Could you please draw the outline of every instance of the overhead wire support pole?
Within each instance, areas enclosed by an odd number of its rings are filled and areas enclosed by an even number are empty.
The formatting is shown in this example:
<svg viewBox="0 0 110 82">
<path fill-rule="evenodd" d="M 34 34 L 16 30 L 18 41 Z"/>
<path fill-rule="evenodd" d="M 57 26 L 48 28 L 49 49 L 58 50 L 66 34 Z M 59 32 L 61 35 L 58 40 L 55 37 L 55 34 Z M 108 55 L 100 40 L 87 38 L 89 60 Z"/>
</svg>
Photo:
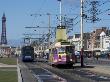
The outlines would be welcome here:
<svg viewBox="0 0 110 82">
<path fill-rule="evenodd" d="M 62 1 L 60 1 L 60 27 L 62 24 Z"/>
<path fill-rule="evenodd" d="M 60 17 L 59 15 L 60 27 L 62 24 L 62 0 L 58 0 L 60 4 Z"/>
<path fill-rule="evenodd" d="M 46 15 L 48 16 L 48 27 L 41 27 L 39 28 L 48 28 L 48 48 L 50 48 L 50 38 L 51 32 L 50 34 L 51 29 L 50 20 L 50 16 L 53 14 L 48 13 L 46 14 L 31 14 L 31 16 L 36 15 L 41 15 L 39 16 Z M 28 28 L 38 28 L 40 27 L 39 26 L 35 27 L 25 27 Z"/>
<path fill-rule="evenodd" d="M 50 23 L 50 13 L 47 13 L 49 20 L 49 24 L 48 31 L 49 29 L 48 38 L 48 48 L 50 48 L 50 26 L 51 28 Z"/>
<path fill-rule="evenodd" d="M 83 13 L 84 15 L 83 10 L 83 0 L 81 0 L 81 12 L 80 10 L 81 18 L 81 67 L 85 66 L 84 65 L 83 58 Z"/>
</svg>

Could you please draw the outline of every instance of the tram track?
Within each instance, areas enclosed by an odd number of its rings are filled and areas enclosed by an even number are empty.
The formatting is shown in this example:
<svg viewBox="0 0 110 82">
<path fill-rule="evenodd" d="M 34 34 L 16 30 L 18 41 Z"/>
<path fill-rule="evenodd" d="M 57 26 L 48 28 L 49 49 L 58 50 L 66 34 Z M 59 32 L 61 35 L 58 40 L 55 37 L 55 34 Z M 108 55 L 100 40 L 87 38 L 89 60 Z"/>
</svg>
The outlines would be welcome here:
<svg viewBox="0 0 110 82">
<path fill-rule="evenodd" d="M 75 74 L 71 72 L 71 73 L 66 71 L 63 69 L 59 69 L 48 65 L 48 64 L 42 62 L 39 62 L 35 63 L 30 64 L 33 65 L 31 64 L 38 65 L 36 66 L 47 70 L 63 78 L 67 80 L 67 82 L 95 82 L 95 81 L 82 77 L 79 75 Z M 32 71 L 32 66 L 28 69 L 31 69 Z M 39 70 L 37 68 L 34 69 Z M 34 71 L 33 71 L 34 73 L 36 72 Z M 52 82 L 54 81 L 49 81 Z M 68 70 L 67 68 L 66 70 Z M 58 82 L 58 81 L 57 80 L 57 82 Z"/>
<path fill-rule="evenodd" d="M 43 66 L 46 69 L 64 78 L 67 80 L 67 82 L 97 82 L 87 78 L 82 77 L 79 74 L 74 74 L 74 72 L 73 72 L 73 68 L 69 69 L 68 67 L 67 69 L 63 69 L 63 68 L 56 68 L 56 67 L 52 67 L 52 66 L 50 66 L 43 63 L 40 63 L 41 66 Z M 69 70 L 71 70 L 69 71 Z M 70 71 L 72 71 L 70 72 Z"/>
<path fill-rule="evenodd" d="M 38 81 L 39 82 L 67 82 L 66 79 L 63 78 L 55 74 L 44 68 L 37 63 L 35 64 L 34 62 L 34 65 L 30 63 L 25 63 L 25 64 L 31 72 L 32 74 L 33 72 L 33 74 L 36 78 Z M 35 65 L 36 65 L 36 66 L 35 67 Z"/>
<path fill-rule="evenodd" d="M 35 73 L 36 69 L 38 71 L 39 69 L 42 70 L 40 69 L 47 70 L 52 73 L 62 78 L 66 79 L 66 82 L 110 82 L 110 77 L 109 77 L 95 73 L 87 70 L 85 70 L 82 68 L 59 68 L 53 67 L 47 64 L 48 63 L 39 62 L 35 62 L 33 63 L 28 63 L 27 66 L 29 67 L 29 71 L 30 70 L 36 75 L 34 75 L 38 80 L 39 77 L 43 77 L 43 75 L 42 74 L 38 75 L 40 74 L 35 74 L 36 72 Z M 50 77 L 50 75 L 44 75 L 45 78 Z M 49 82 L 47 81 L 39 81 L 42 82 Z M 55 82 L 53 81 L 48 81 L 51 82 Z M 55 81 L 58 82 L 60 81 Z"/>
</svg>

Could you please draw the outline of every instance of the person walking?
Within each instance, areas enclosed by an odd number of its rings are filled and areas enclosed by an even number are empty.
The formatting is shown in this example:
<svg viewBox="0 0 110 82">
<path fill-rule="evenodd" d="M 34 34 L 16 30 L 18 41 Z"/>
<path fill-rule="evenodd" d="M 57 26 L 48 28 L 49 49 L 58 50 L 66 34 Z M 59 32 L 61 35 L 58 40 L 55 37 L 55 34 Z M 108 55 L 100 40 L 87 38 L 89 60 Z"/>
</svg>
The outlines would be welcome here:
<svg viewBox="0 0 110 82">
<path fill-rule="evenodd" d="M 99 57 L 97 53 L 96 56 L 97 61 Z"/>
</svg>

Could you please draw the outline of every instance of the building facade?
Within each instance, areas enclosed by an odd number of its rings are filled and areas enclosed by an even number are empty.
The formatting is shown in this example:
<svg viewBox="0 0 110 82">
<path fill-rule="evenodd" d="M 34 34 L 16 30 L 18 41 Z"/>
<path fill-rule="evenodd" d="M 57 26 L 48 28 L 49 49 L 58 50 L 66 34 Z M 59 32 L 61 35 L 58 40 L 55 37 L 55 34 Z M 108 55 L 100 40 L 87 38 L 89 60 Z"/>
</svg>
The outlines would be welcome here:
<svg viewBox="0 0 110 82">
<path fill-rule="evenodd" d="M 68 42 L 69 41 L 73 44 L 75 45 L 75 50 L 77 51 L 81 51 L 81 35 L 79 34 L 74 34 L 73 37 L 71 36 L 73 38 L 68 38 Z M 84 33 L 83 36 L 83 45 L 84 43 L 83 47 L 85 51 L 86 50 L 87 52 L 88 46 L 88 40 L 90 37 L 90 33 Z"/>
<path fill-rule="evenodd" d="M 106 53 L 110 52 L 110 36 L 108 36 L 104 33 L 106 32 L 102 32 L 100 35 L 100 49 L 102 53 Z"/>
<path fill-rule="evenodd" d="M 101 33 L 105 32 L 103 33 L 105 33 L 104 36 L 107 35 L 105 36 L 109 36 L 110 32 L 109 34 L 109 29 L 106 28 L 108 27 L 101 27 L 101 28 L 94 30 L 96 31 L 91 32 L 90 39 L 88 41 L 89 45 L 88 46 L 88 50 L 92 51 L 92 55 L 96 55 L 96 54 L 100 55 L 101 53 L 100 54 L 101 50 L 102 44 L 104 44 L 104 42 L 105 41 L 101 40 L 101 35 L 100 37 Z M 103 37 L 103 39 L 104 39 L 104 38 Z M 102 42 L 101 43 L 101 41 L 102 41 Z"/>
<path fill-rule="evenodd" d="M 98 54 L 96 55 L 100 55 L 102 52 L 103 50 L 103 52 L 108 51 L 110 51 L 110 35 L 109 37 L 110 33 L 110 30 L 108 29 L 106 28 L 108 27 L 103 27 L 99 28 L 94 31 L 90 33 L 83 33 L 83 42 L 84 54 L 90 54 L 92 56 Z M 81 44 L 80 39 L 81 41 L 80 37 L 80 34 L 74 34 L 73 37 L 71 36 L 73 38 L 68 38 L 68 41 L 72 42 L 75 46 L 75 50 L 77 51 L 81 51 L 81 46 L 80 46 Z"/>
</svg>

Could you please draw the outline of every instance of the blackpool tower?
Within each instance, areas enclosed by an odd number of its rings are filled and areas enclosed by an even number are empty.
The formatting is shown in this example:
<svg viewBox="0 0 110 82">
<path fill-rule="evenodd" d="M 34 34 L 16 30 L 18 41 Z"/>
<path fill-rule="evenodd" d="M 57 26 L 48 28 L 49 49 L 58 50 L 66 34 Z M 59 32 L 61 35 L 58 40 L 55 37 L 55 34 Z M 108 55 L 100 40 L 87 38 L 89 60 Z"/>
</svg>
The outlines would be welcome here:
<svg viewBox="0 0 110 82">
<path fill-rule="evenodd" d="M 7 44 L 6 31 L 6 20 L 5 13 L 3 13 L 2 22 L 2 27 L 1 40 L 1 44 Z"/>
</svg>

